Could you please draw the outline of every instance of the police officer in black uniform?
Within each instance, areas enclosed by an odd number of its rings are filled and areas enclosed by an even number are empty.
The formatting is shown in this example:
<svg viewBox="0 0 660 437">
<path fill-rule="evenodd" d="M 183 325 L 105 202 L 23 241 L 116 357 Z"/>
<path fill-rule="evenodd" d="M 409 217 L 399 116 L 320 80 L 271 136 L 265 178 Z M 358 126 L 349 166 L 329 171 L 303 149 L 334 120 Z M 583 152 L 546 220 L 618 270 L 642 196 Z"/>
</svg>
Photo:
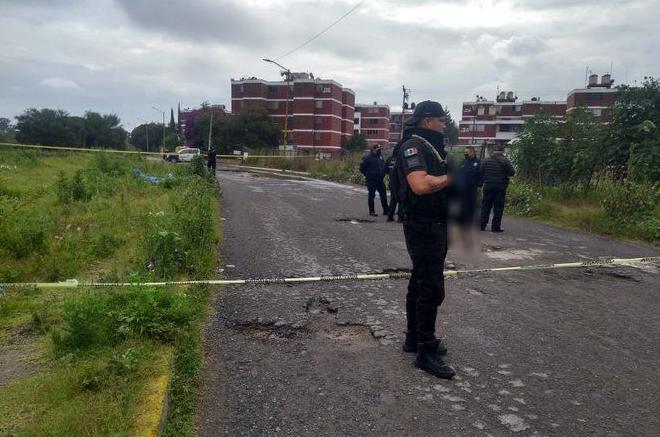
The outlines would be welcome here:
<svg viewBox="0 0 660 437">
<path fill-rule="evenodd" d="M 390 200 L 388 216 L 387 222 L 393 222 L 395 213 L 396 213 L 398 218 L 397 221 L 402 223 L 403 219 L 403 212 L 400 203 L 398 203 L 396 189 L 393 183 L 393 180 L 395 176 L 396 168 L 396 162 L 398 151 L 399 149 L 395 147 L 390 157 L 385 162 L 385 170 L 389 177 L 389 182 Z"/>
<path fill-rule="evenodd" d="M 445 297 L 443 270 L 448 247 L 447 234 L 447 188 L 450 182 L 448 172 L 447 153 L 444 149 L 445 112 L 439 102 L 425 101 L 417 105 L 412 116 L 407 122 L 403 142 L 399 148 L 397 163 L 398 177 L 404 182 L 403 194 L 399 198 L 404 210 L 404 231 L 406 243 L 413 267 L 406 298 L 407 324 L 406 340 L 403 346 L 404 351 L 417 353 L 415 366 L 437 377 L 451 379 L 456 373 L 440 356 L 446 354 L 447 349 L 435 335 L 437 312 Z"/>
<path fill-rule="evenodd" d="M 215 148 L 212 145 L 208 151 L 207 160 L 207 166 L 210 172 L 211 171 L 214 175 L 216 171 L 217 152 Z"/>
<path fill-rule="evenodd" d="M 387 199 L 387 193 L 384 182 L 385 172 L 385 163 L 382 157 L 382 145 L 376 144 L 362 160 L 359 169 L 365 177 L 366 184 L 368 188 L 368 207 L 370 216 L 376 216 L 374 201 L 376 192 L 379 193 L 381 204 L 383 211 L 383 215 L 387 214 L 389 209 Z"/>
<path fill-rule="evenodd" d="M 515 175 L 515 170 L 512 164 L 504 154 L 505 147 L 498 143 L 494 148 L 493 154 L 482 162 L 480 167 L 480 171 L 483 184 L 483 195 L 480 227 L 482 232 L 486 230 L 492 207 L 493 211 L 493 216 L 491 227 L 491 232 L 503 232 L 501 224 L 506 198 L 506 191 L 509 184 L 509 179 Z"/>
<path fill-rule="evenodd" d="M 464 151 L 464 159 L 457 168 L 456 182 L 460 205 L 460 211 L 459 222 L 464 229 L 471 227 L 475 222 L 475 214 L 478 188 L 481 183 L 480 166 L 480 161 L 476 156 L 476 152 L 474 146 L 467 146 Z"/>
</svg>

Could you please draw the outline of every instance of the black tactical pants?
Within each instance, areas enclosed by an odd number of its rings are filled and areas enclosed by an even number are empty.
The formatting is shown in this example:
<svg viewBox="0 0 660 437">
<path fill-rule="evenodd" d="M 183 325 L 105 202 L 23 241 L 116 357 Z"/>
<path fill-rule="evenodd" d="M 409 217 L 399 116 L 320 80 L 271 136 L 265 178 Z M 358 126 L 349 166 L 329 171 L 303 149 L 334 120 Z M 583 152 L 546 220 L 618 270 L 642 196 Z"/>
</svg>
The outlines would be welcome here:
<svg viewBox="0 0 660 437">
<path fill-rule="evenodd" d="M 493 211 L 493 218 L 491 226 L 492 231 L 501 229 L 501 224 L 505 203 L 505 197 L 506 189 L 496 190 L 490 190 L 484 189 L 483 194 L 481 217 L 481 229 L 484 230 L 488 223 L 491 210 L 492 207 Z"/>
<path fill-rule="evenodd" d="M 394 191 L 390 185 L 389 189 L 390 193 L 390 201 L 388 213 L 388 218 L 392 221 L 395 214 L 395 212 L 400 220 L 403 216 L 401 205 L 397 200 L 395 190 Z M 398 211 L 396 210 L 398 205 Z"/>
<path fill-rule="evenodd" d="M 443 270 L 448 247 L 447 240 L 447 223 L 422 223 L 407 219 L 404 223 L 404 231 L 407 248 L 413 265 L 412 274 L 410 279 L 406 298 L 407 330 L 409 334 L 416 334 L 418 344 L 435 341 L 435 326 L 438 308 L 442 303 L 445 296 Z"/>
<path fill-rule="evenodd" d="M 374 202 L 376 190 L 379 194 L 381 205 L 383 210 L 383 214 L 388 214 L 388 208 L 387 193 L 384 182 L 380 180 L 380 183 L 375 182 L 371 182 L 367 184 L 368 190 L 368 207 L 370 213 L 375 213 L 375 207 Z"/>
</svg>

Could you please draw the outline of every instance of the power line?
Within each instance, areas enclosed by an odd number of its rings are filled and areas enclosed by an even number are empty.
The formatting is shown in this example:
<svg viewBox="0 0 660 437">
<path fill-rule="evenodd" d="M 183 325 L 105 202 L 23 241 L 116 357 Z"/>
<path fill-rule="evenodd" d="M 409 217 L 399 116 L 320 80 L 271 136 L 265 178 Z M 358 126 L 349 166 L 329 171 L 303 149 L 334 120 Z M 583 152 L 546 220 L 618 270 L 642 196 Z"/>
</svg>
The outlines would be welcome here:
<svg viewBox="0 0 660 437">
<path fill-rule="evenodd" d="M 282 59 L 290 55 L 300 49 L 306 46 L 321 36 L 349 15 L 356 10 L 368 0 L 362 0 L 350 10 L 328 26 L 320 32 L 315 35 L 309 39 L 299 46 L 280 56 L 274 59 L 277 61 Z"/>
</svg>

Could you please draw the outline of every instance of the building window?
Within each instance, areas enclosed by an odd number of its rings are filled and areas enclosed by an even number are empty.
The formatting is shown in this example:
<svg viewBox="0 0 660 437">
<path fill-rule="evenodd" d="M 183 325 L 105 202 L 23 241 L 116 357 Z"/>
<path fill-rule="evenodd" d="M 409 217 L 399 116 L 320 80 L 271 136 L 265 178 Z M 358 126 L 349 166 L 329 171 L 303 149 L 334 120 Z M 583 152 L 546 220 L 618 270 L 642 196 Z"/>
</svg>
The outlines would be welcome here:
<svg viewBox="0 0 660 437">
<path fill-rule="evenodd" d="M 322 123 L 322 118 L 318 116 L 314 117 L 314 122 L 317 126 L 318 125 Z"/>
<path fill-rule="evenodd" d="M 243 84 L 240 84 L 238 88 L 239 93 L 243 93 L 244 91 L 244 89 Z"/>
<path fill-rule="evenodd" d="M 520 105 L 516 105 L 515 108 L 515 112 L 521 112 L 522 110 L 522 106 Z"/>
<path fill-rule="evenodd" d="M 315 108 L 318 109 L 322 109 L 323 107 L 323 101 L 319 100 L 316 100 L 315 103 Z"/>
<path fill-rule="evenodd" d="M 319 84 L 317 84 L 315 88 L 317 93 L 322 93 L 323 89 L 323 85 Z"/>
<path fill-rule="evenodd" d="M 485 108 L 483 106 L 479 106 L 477 112 L 478 115 L 484 115 L 485 111 Z"/>
<path fill-rule="evenodd" d="M 378 113 L 378 111 L 379 111 L 377 107 L 370 107 L 372 108 L 368 108 L 368 113 Z"/>
<path fill-rule="evenodd" d="M 323 93 L 331 93 L 331 88 L 329 87 L 324 87 L 323 89 Z"/>
<path fill-rule="evenodd" d="M 370 119 L 369 122 L 369 124 L 378 124 L 378 119 Z"/>
<path fill-rule="evenodd" d="M 354 120 L 354 124 L 360 124 L 360 118 L 355 118 Z"/>
<path fill-rule="evenodd" d="M 279 108 L 279 102 L 277 101 L 268 101 L 267 104 L 267 109 L 275 110 Z"/>
<path fill-rule="evenodd" d="M 314 135 L 314 139 L 317 141 L 320 141 L 321 139 L 321 134 L 320 132 L 316 132 Z"/>
<path fill-rule="evenodd" d="M 591 109 L 592 112 L 594 116 L 599 117 L 602 115 L 602 109 L 598 108 L 593 108 L 595 109 Z"/>
<path fill-rule="evenodd" d="M 268 93 L 271 93 L 272 94 L 277 92 L 277 86 L 268 86 Z"/>
<path fill-rule="evenodd" d="M 485 132 L 485 127 L 487 127 L 483 124 L 478 124 L 477 127 L 477 132 Z"/>
<path fill-rule="evenodd" d="M 489 115 L 496 115 L 497 111 L 497 108 L 494 106 L 490 106 L 489 109 Z"/>
</svg>

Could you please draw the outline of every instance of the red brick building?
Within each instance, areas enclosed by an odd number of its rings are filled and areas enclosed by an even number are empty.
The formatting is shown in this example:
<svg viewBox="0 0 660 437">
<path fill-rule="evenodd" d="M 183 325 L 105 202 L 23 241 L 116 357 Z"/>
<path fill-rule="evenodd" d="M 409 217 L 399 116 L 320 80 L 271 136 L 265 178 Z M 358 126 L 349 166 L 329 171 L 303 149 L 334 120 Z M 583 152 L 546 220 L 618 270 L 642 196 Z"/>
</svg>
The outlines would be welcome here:
<svg viewBox="0 0 660 437">
<path fill-rule="evenodd" d="M 475 101 L 463 102 L 462 118 L 459 125 L 459 143 L 465 145 L 473 144 L 478 145 L 506 144 L 518 136 L 526 120 L 538 114 L 543 113 L 555 119 L 564 119 L 566 115 L 579 106 L 585 107 L 603 122 L 607 122 L 611 114 L 611 110 L 616 98 L 616 90 L 610 88 L 613 82 L 608 74 L 603 76 L 599 84 L 597 75 L 590 75 L 587 87 L 583 89 L 574 89 L 569 93 L 566 101 L 544 101 L 537 98 L 520 102 L 513 92 L 501 92 L 493 102 L 482 98 Z"/>
<path fill-rule="evenodd" d="M 354 133 L 360 133 L 366 137 L 369 147 L 379 144 L 383 146 L 387 145 L 389 141 L 390 115 L 390 109 L 388 105 L 380 105 L 376 103 L 372 105 L 359 104 L 355 106 Z"/>
<path fill-rule="evenodd" d="M 401 140 L 402 136 L 402 126 L 405 121 L 412 115 L 412 110 L 406 110 L 403 112 L 390 112 L 389 139 L 389 144 L 393 147 Z"/>
<path fill-rule="evenodd" d="M 483 99 L 463 103 L 462 118 L 459 124 L 459 144 L 466 144 L 483 145 L 506 144 L 520 133 L 526 119 L 540 113 L 546 113 L 552 117 L 563 118 L 566 112 L 566 101 L 545 101 L 535 98 L 528 101 L 519 102 L 513 92 L 501 92 L 494 101 Z"/>
<path fill-rule="evenodd" d="M 574 89 L 568 94 L 567 101 L 567 112 L 570 112 L 580 105 L 589 110 L 602 122 L 607 123 L 611 118 L 611 109 L 615 102 L 617 90 L 610 88 L 614 82 L 609 74 L 603 75 L 599 84 L 598 81 L 598 76 L 594 74 L 589 77 L 589 82 L 586 89 Z"/>
<path fill-rule="evenodd" d="M 232 113 L 237 114 L 246 108 L 254 107 L 265 109 L 280 125 L 284 129 L 288 103 L 288 134 L 287 143 L 296 145 L 298 150 L 304 153 L 318 153 L 336 155 L 341 153 L 343 142 L 353 135 L 355 92 L 332 80 L 323 80 L 306 73 L 292 73 L 290 82 L 280 81 L 272 82 L 256 78 L 231 80 Z"/>
</svg>

